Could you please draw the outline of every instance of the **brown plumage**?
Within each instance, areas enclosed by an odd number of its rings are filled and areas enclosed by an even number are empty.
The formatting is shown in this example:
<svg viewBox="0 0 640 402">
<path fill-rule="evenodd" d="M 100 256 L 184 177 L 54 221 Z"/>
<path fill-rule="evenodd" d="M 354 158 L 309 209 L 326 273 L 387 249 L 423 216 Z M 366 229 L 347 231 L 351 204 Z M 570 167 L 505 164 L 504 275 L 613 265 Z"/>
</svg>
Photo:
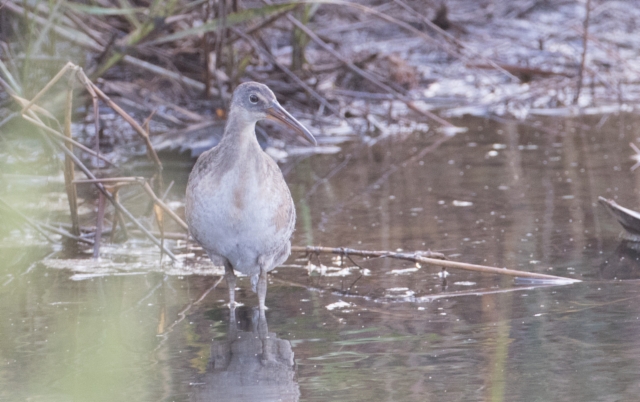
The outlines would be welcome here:
<svg viewBox="0 0 640 402">
<path fill-rule="evenodd" d="M 290 240 L 295 224 L 295 207 L 289 190 L 278 166 L 260 147 L 255 136 L 255 125 L 258 120 L 268 118 L 280 121 L 315 143 L 311 133 L 280 106 L 273 93 L 267 86 L 252 81 L 238 86 L 234 92 L 224 136 L 218 145 L 200 156 L 189 177 L 186 199 L 186 216 L 191 234 L 202 246 L 213 261 L 221 260 L 225 267 L 225 277 L 229 286 L 231 307 L 235 304 L 235 278 L 234 269 L 251 277 L 253 288 L 258 293 L 260 310 L 264 312 L 267 281 L 266 274 L 284 261 L 290 253 Z"/>
</svg>

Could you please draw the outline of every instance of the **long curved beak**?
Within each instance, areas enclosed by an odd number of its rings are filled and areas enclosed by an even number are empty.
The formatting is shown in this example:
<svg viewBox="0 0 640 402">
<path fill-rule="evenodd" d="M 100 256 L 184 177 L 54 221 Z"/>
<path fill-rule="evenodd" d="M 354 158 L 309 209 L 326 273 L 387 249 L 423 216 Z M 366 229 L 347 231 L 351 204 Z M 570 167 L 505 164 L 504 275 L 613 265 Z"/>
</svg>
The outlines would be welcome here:
<svg viewBox="0 0 640 402">
<path fill-rule="evenodd" d="M 267 110 L 267 118 L 271 120 L 278 121 L 282 123 L 288 127 L 292 129 L 297 133 L 305 138 L 309 141 L 314 145 L 317 145 L 317 141 L 307 128 L 305 127 L 292 116 L 277 102 L 273 102 Z"/>
</svg>

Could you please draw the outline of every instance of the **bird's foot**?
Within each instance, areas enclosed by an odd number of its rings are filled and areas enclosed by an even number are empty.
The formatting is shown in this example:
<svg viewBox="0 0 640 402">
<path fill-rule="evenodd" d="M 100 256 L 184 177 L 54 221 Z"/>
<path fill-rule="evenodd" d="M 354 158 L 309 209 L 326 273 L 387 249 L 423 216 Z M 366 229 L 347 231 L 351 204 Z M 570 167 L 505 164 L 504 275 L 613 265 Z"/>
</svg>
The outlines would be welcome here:
<svg viewBox="0 0 640 402">
<path fill-rule="evenodd" d="M 243 303 L 235 302 L 235 301 L 227 304 L 225 305 L 231 309 L 235 309 L 236 307 L 240 307 L 244 305 Z"/>
</svg>

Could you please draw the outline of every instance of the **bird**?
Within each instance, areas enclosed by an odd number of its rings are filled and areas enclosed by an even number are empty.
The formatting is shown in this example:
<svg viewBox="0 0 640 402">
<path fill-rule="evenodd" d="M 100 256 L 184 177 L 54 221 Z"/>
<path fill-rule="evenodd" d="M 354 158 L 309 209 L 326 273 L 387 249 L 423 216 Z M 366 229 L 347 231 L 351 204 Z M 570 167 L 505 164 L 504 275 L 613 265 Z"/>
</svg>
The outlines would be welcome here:
<svg viewBox="0 0 640 402">
<path fill-rule="evenodd" d="M 264 314 L 267 289 L 267 273 L 285 261 L 291 253 L 290 240 L 294 230 L 296 218 L 295 206 L 289 189 L 277 164 L 259 145 L 255 131 L 256 122 L 266 119 L 280 122 L 313 144 L 318 145 L 312 133 L 282 107 L 268 86 L 255 82 L 246 82 L 237 86 L 233 93 L 223 136 L 218 144 L 199 157 L 189 176 L 186 192 L 185 215 L 191 236 L 198 242 L 214 263 L 221 260 L 225 268 L 225 279 L 229 288 L 229 306 L 234 309 L 236 278 L 234 270 L 251 277 L 252 290 L 258 294 L 260 312 Z"/>
</svg>

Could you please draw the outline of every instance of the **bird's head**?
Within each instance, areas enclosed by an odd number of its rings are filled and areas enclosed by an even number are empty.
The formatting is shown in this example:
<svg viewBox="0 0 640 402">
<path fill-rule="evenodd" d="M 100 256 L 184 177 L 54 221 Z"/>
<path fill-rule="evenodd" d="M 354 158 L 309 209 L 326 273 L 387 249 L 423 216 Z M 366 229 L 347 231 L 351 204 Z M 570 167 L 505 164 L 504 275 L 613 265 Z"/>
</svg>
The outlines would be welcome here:
<svg viewBox="0 0 640 402">
<path fill-rule="evenodd" d="M 238 86 L 234 91 L 230 109 L 230 113 L 237 113 L 242 120 L 253 123 L 263 119 L 267 119 L 280 122 L 289 127 L 315 145 L 317 144 L 316 140 L 306 127 L 305 127 L 292 116 L 280 105 L 272 91 L 265 85 L 255 82 L 247 82 Z"/>
</svg>

